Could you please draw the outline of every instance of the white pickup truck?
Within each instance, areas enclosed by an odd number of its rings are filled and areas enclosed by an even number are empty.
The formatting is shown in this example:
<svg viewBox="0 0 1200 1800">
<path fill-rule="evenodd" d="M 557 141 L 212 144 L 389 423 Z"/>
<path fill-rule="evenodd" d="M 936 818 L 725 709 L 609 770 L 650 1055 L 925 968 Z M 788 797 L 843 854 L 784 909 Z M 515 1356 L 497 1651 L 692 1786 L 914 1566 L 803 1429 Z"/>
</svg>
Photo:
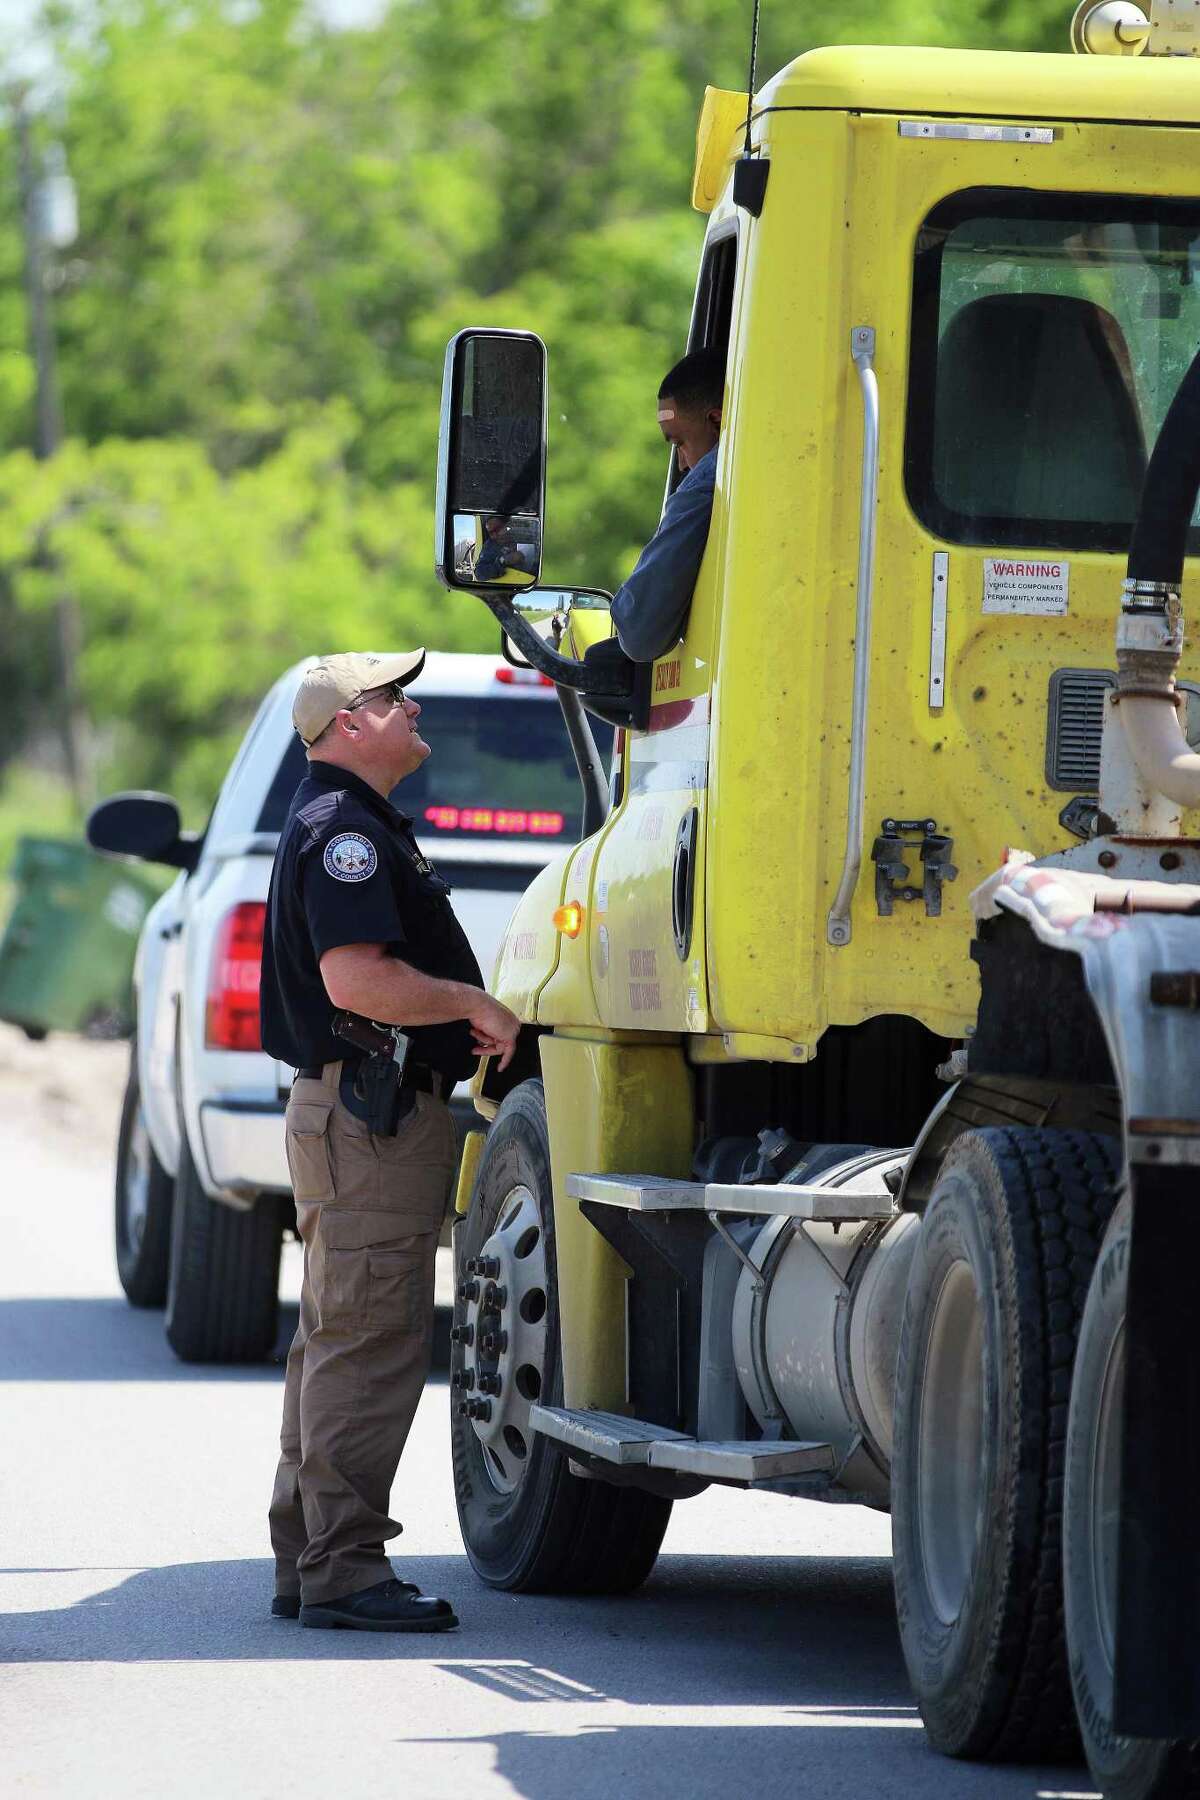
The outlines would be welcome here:
<svg viewBox="0 0 1200 1800">
<path fill-rule="evenodd" d="M 118 1141 L 115 1218 L 117 1261 L 123 1288 L 135 1306 L 166 1306 L 167 1339 L 183 1361 L 246 1361 L 265 1357 L 276 1339 L 280 1246 L 295 1220 L 283 1142 L 283 1113 L 293 1073 L 261 1050 L 257 993 L 265 902 L 277 838 L 306 760 L 289 715 L 304 662 L 287 671 L 266 696 L 230 768 L 204 834 L 181 834 L 178 808 L 163 795 L 122 794 L 100 804 L 89 819 L 88 840 L 101 851 L 177 866 L 181 874 L 145 918 L 135 965 L 136 1030 Z M 433 756 L 398 789 L 395 802 L 414 818 L 419 842 L 453 888 L 453 902 L 487 978 L 516 897 L 539 869 L 580 836 L 580 782 L 554 690 L 541 676 L 489 655 L 430 653 L 416 690 Z"/>
</svg>

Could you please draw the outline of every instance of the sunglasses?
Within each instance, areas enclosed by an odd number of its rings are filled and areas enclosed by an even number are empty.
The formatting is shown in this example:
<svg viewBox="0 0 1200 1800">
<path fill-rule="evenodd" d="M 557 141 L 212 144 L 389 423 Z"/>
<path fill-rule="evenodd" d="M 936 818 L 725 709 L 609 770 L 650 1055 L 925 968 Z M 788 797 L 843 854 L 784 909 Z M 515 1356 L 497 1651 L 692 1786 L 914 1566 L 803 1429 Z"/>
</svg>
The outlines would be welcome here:
<svg viewBox="0 0 1200 1800">
<path fill-rule="evenodd" d="M 392 707 L 400 706 L 405 703 L 406 695 L 399 681 L 393 680 L 358 695 L 346 710 L 355 710 L 369 700 L 387 697 Z"/>
</svg>

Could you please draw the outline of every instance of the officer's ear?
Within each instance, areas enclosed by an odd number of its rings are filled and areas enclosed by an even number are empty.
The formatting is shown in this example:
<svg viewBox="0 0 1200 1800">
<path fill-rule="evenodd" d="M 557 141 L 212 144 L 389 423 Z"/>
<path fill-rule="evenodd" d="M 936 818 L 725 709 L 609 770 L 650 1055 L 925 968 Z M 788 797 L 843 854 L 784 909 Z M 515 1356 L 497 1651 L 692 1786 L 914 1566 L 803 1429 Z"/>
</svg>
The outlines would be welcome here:
<svg viewBox="0 0 1200 1800">
<path fill-rule="evenodd" d="M 340 731 L 348 735 L 359 735 L 359 727 L 353 720 L 353 714 L 352 709 L 340 709 L 335 715 L 334 720 Z"/>
<path fill-rule="evenodd" d="M 722 406 L 708 409 L 705 415 L 706 422 L 719 434 L 722 422 Z"/>
</svg>

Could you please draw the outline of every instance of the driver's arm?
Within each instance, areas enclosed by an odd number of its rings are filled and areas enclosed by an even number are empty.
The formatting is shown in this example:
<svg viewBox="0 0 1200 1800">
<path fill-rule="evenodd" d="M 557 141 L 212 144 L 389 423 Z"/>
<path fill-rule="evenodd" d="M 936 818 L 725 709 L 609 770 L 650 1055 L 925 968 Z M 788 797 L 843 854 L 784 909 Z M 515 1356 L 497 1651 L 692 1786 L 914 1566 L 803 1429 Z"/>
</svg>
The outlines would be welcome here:
<svg viewBox="0 0 1200 1800">
<path fill-rule="evenodd" d="M 611 612 L 621 647 L 634 661 L 649 662 L 666 653 L 681 636 L 708 538 L 712 509 L 716 456 L 711 452 L 691 471 L 669 499 L 657 532 L 643 551 L 633 572 L 614 597 Z"/>
</svg>

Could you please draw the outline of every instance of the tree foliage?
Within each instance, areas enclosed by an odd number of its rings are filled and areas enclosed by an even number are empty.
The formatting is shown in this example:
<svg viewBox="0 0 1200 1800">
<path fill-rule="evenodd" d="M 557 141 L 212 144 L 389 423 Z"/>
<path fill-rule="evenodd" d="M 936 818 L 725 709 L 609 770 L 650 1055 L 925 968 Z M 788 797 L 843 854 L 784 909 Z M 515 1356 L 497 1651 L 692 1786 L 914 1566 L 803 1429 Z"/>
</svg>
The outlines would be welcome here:
<svg viewBox="0 0 1200 1800">
<path fill-rule="evenodd" d="M 33 379 L 25 342 L 12 144 L 0 142 L 0 672 L 49 668 L 47 610 L 66 584 L 84 618 L 83 686 L 113 780 L 174 784 L 193 804 L 210 795 L 249 710 L 275 674 L 306 651 L 353 643 L 486 647 L 494 633 L 478 604 L 442 594 L 432 575 L 432 496 L 441 365 L 446 337 L 467 322 L 525 325 L 541 332 L 551 350 L 551 475 L 547 577 L 614 586 L 653 522 L 665 466 L 649 397 L 683 346 L 702 225 L 687 204 L 696 113 L 705 84 L 745 87 L 750 0 L 394 0 L 374 28 L 332 32 L 294 0 L 59 0 L 47 16 L 68 85 L 62 135 L 78 187 L 82 236 L 55 274 L 60 373 L 70 444 L 47 466 L 28 456 Z M 827 40 L 1055 47 L 1066 28 L 1059 1 L 849 0 L 835 12 L 811 15 Z M 779 0 L 765 0 L 760 76 L 810 46 L 805 18 Z"/>
</svg>

